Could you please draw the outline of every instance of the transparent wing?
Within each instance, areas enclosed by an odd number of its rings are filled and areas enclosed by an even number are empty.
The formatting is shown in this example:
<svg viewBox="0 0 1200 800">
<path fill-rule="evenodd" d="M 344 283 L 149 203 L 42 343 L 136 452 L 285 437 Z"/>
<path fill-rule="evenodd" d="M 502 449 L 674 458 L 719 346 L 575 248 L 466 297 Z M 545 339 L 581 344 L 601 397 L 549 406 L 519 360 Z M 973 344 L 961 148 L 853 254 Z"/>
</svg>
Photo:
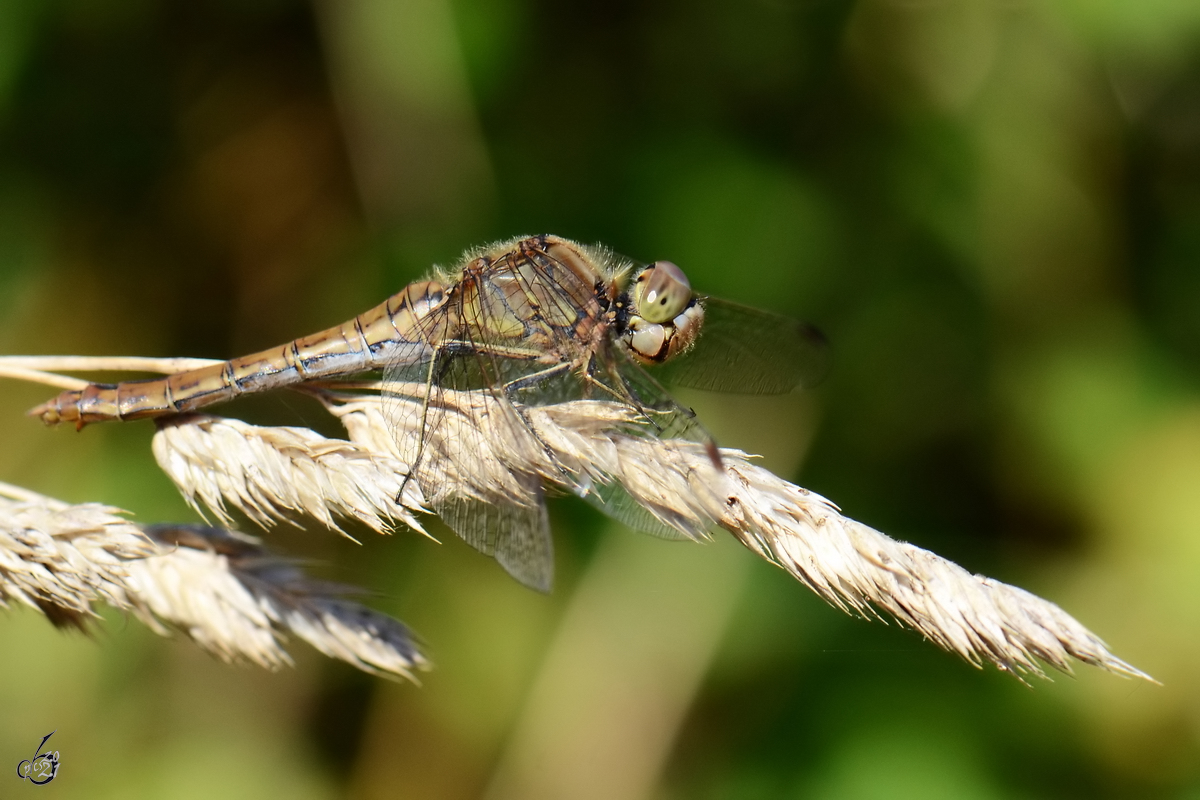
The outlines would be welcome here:
<svg viewBox="0 0 1200 800">
<path fill-rule="evenodd" d="M 465 274 L 444 305 L 419 321 L 413 335 L 432 344 L 425 359 L 396 362 L 385 369 L 385 404 L 402 454 L 429 505 L 457 535 L 482 552 L 493 556 L 517 581 L 546 592 L 553 581 L 553 551 L 542 487 L 546 476 L 569 487 L 571 478 L 535 434 L 521 408 L 582 397 L 581 380 L 570 372 L 582 349 L 575 330 L 599 309 L 583 307 L 596 291 L 553 260 L 519 260 L 513 253 L 486 267 Z"/>
<path fill-rule="evenodd" d="M 405 460 L 427 503 L 450 529 L 474 548 L 494 558 L 514 579 L 538 591 L 549 591 L 553 581 L 553 551 L 541 476 L 528 467 L 538 461 L 538 442 L 525 425 L 518 409 L 505 399 L 503 391 L 480 385 L 482 362 L 462 351 L 443 351 L 423 369 L 433 380 L 420 385 L 415 397 L 406 397 L 393 388 L 404 386 L 411 392 L 414 384 L 407 380 L 415 370 L 404 366 L 389 368 L 390 417 Z"/>
<path fill-rule="evenodd" d="M 692 493 L 717 490 L 722 484 L 723 468 L 715 441 L 699 422 L 691 410 L 681 405 L 645 370 L 623 351 L 611 351 L 605 370 L 594 370 L 594 380 L 605 383 L 639 412 L 642 423 L 626 431 L 626 435 L 658 439 L 680 439 L 704 445 L 710 455 L 709 474 L 696 476 L 685 491 Z M 666 539 L 706 540 L 711 532 L 711 526 L 696 525 L 692 517 L 673 510 L 671 497 L 656 498 L 657 476 L 647 476 L 648 486 L 624 486 L 617 480 L 591 487 L 586 497 L 591 504 L 606 514 L 629 527 Z M 685 463 L 669 464 L 670 460 L 683 458 L 670 448 L 655 447 L 655 459 L 663 476 L 689 475 L 695 471 Z M 636 492 L 641 499 L 636 499 L 630 492 Z"/>
<path fill-rule="evenodd" d="M 594 487 L 588 494 L 586 498 L 591 505 L 613 519 L 631 528 L 663 539 L 696 541 L 708 538 L 708 528 L 697 528 L 685 517 L 664 506 L 655 508 L 651 511 L 636 500 L 619 483 L 614 482 Z"/>
<path fill-rule="evenodd" d="M 781 394 L 800 388 L 811 388 L 827 374 L 829 358 L 828 345 L 820 332 L 812 326 L 787 317 L 714 298 L 702 300 L 704 307 L 704 320 L 698 341 L 692 349 L 657 369 L 655 373 L 664 383 L 727 393 L 754 394 Z"/>
<path fill-rule="evenodd" d="M 466 542 L 484 554 L 492 556 L 514 578 L 524 585 L 542 592 L 550 592 L 553 580 L 553 548 L 546 507 L 539 488 L 531 505 L 507 503 L 499 505 L 461 495 L 449 495 L 436 502 L 436 508 L 443 521 Z"/>
</svg>

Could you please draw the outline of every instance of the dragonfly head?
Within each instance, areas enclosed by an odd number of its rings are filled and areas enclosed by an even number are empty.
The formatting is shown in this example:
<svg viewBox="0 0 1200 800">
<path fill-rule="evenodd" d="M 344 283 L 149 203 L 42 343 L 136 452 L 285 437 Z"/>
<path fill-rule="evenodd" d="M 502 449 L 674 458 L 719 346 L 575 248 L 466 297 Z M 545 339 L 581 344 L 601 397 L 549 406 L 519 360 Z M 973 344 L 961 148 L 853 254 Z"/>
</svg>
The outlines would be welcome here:
<svg viewBox="0 0 1200 800">
<path fill-rule="evenodd" d="M 683 271 L 672 262 L 658 261 L 643 270 L 635 279 L 631 299 L 631 310 L 625 334 L 625 338 L 634 356 L 643 363 L 652 364 L 661 363 L 686 350 L 698 336 L 703 319 L 703 307 L 697 300 Z"/>
</svg>

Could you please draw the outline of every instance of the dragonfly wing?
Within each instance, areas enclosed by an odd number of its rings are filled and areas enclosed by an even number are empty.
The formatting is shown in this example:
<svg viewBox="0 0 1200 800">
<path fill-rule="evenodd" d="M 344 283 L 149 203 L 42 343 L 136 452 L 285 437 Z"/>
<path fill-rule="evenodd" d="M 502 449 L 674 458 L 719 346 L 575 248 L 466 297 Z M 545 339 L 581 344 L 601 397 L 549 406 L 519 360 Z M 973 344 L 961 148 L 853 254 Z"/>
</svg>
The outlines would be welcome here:
<svg viewBox="0 0 1200 800">
<path fill-rule="evenodd" d="M 703 302 L 705 311 L 699 339 L 694 347 L 655 371 L 665 383 L 727 393 L 748 394 L 781 394 L 800 388 L 810 388 L 821 381 L 828 370 L 828 346 L 823 336 L 815 327 L 787 317 L 714 298 L 705 298 Z"/>
<path fill-rule="evenodd" d="M 681 405 L 644 369 L 622 350 L 607 353 L 608 360 L 604 366 L 594 370 L 593 379 L 607 387 L 613 395 L 619 395 L 638 412 L 638 423 L 626 429 L 625 434 L 648 439 L 679 440 L 700 444 L 709 452 L 708 473 L 697 475 L 681 453 L 669 446 L 654 448 L 654 460 L 665 475 L 694 475 L 694 484 L 682 490 L 690 496 L 706 487 L 714 491 L 723 484 L 723 471 L 717 446 L 691 410 Z M 588 487 L 586 499 L 599 510 L 632 528 L 666 539 L 704 540 L 709 538 L 711 525 L 697 523 L 695 516 L 675 508 L 678 486 L 659 498 L 653 477 L 630 485 L 630 476 L 624 475 Z"/>
<path fill-rule="evenodd" d="M 540 476 L 531 467 L 539 462 L 540 444 L 524 422 L 519 410 L 498 390 L 480 386 L 480 364 L 473 353 L 444 350 L 423 371 L 434 379 L 425 383 L 425 397 L 406 398 L 397 393 L 389 402 L 403 413 L 395 422 L 397 436 L 408 430 L 405 458 L 427 502 L 449 528 L 478 551 L 495 558 L 517 581 L 540 591 L 549 591 L 553 577 L 553 552 Z M 388 368 L 389 386 L 401 386 L 400 377 L 413 378 L 410 368 Z"/>
<path fill-rule="evenodd" d="M 688 518 L 665 506 L 652 506 L 648 508 L 631 496 L 629 492 L 615 481 L 593 487 L 586 498 L 591 505 L 615 520 L 631 528 L 663 539 L 696 541 L 707 539 L 709 532 L 708 526 L 697 526 Z"/>
<path fill-rule="evenodd" d="M 484 554 L 492 556 L 517 581 L 540 592 L 549 593 L 553 580 L 553 546 L 545 503 L 539 490 L 535 503 L 525 506 L 508 503 L 498 505 L 462 495 L 449 495 L 434 503 L 434 508 L 445 523 L 466 542 Z"/>
<path fill-rule="evenodd" d="M 573 489 L 571 473 L 557 464 L 520 409 L 582 397 L 581 381 L 570 370 L 583 346 L 576 334 L 600 314 L 594 286 L 548 252 L 513 251 L 465 270 L 460 282 L 448 291 L 445 304 L 417 322 L 413 337 L 432 344 L 425 363 L 396 363 L 385 369 L 389 414 L 399 447 L 430 506 L 462 539 L 494 558 L 520 582 L 546 592 L 552 583 L 553 554 L 542 489 L 544 478 Z"/>
</svg>

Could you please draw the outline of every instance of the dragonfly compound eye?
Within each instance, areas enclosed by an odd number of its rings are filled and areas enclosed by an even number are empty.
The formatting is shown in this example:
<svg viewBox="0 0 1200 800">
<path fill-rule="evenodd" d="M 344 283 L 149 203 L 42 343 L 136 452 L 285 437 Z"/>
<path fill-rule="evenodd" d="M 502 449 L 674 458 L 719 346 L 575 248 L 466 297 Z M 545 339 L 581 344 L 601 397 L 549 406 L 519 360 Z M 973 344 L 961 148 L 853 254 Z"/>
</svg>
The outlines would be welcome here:
<svg viewBox="0 0 1200 800">
<path fill-rule="evenodd" d="M 685 310 L 692 299 L 692 292 L 687 277 L 677 265 L 668 261 L 658 261 L 643 271 L 637 278 L 634 290 L 635 312 L 648 322 L 657 323 L 668 322 Z"/>
</svg>

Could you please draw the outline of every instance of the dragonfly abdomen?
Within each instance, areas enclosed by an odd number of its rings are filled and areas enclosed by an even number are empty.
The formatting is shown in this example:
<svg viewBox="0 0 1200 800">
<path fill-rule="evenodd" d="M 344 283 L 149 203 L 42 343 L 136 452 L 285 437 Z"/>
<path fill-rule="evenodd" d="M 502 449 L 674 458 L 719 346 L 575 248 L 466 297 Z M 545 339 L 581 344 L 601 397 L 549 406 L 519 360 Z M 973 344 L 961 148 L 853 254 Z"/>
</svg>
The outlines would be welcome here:
<svg viewBox="0 0 1200 800">
<path fill-rule="evenodd" d="M 111 384 L 90 384 L 82 390 L 67 391 L 29 412 L 51 425 L 69 421 L 78 425 L 113 420 L 135 420 L 191 411 L 208 405 L 228 401 L 241 394 L 273 389 L 313 379 L 348 375 L 399 362 L 416 362 L 428 357 L 430 331 L 419 331 L 418 322 L 444 300 L 444 288 L 436 281 L 422 281 L 411 284 L 380 305 L 339 326 L 261 352 L 159 378 Z"/>
</svg>

